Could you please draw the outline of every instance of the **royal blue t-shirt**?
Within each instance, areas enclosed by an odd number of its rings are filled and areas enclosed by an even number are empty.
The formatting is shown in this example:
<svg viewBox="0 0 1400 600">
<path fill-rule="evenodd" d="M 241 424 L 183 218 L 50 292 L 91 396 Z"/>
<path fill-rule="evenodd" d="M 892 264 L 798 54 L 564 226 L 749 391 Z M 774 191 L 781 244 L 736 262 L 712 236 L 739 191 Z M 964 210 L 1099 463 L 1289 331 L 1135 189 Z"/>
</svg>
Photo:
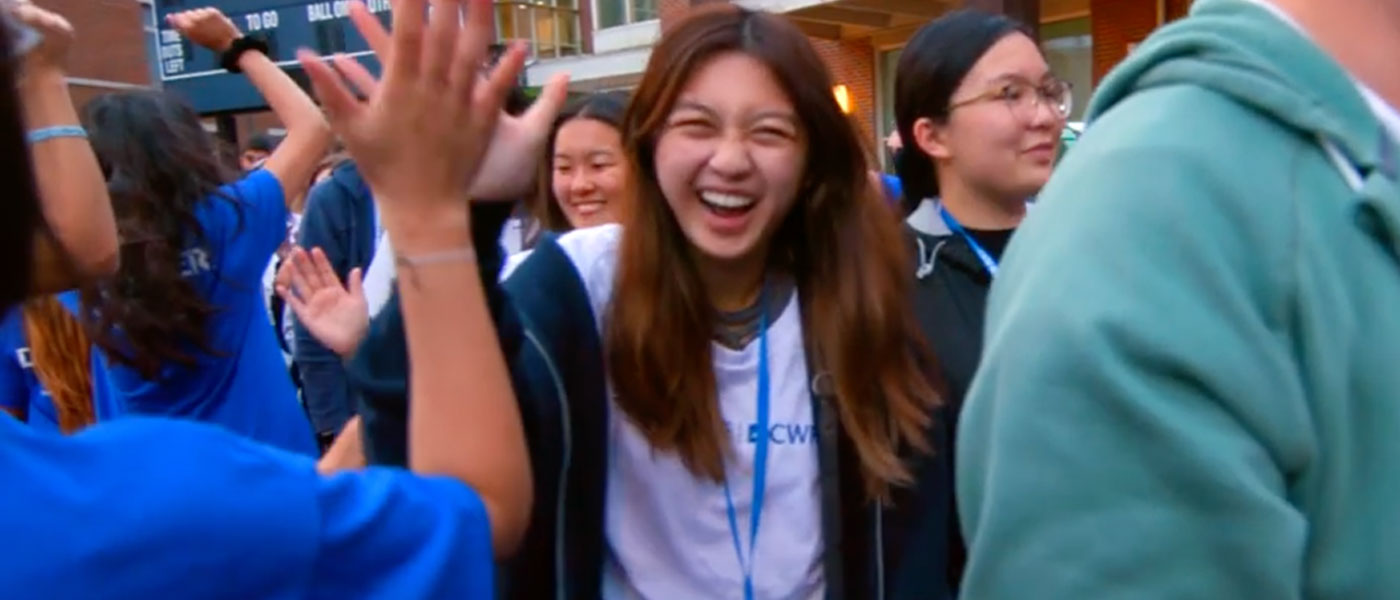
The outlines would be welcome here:
<svg viewBox="0 0 1400 600">
<path fill-rule="evenodd" d="M 0 406 L 13 413 L 25 415 L 26 422 L 33 427 L 46 431 L 61 432 L 58 415 L 51 396 L 39 381 L 34 371 L 25 334 L 22 311 L 18 306 L 8 312 L 0 323 Z M 98 422 L 108 420 L 121 414 L 115 393 L 111 390 L 97 350 L 93 348 L 90 364 L 94 414 Z M 79 295 L 75 290 L 56 295 L 59 302 L 75 315 L 79 314 Z"/>
<path fill-rule="evenodd" d="M 112 387 L 121 394 L 121 405 L 130 414 L 169 416 L 217 424 L 246 437 L 290 451 L 314 456 L 318 451 L 310 425 L 299 402 L 268 314 L 267 301 L 261 292 L 262 276 L 275 251 L 286 240 L 288 216 L 281 185 L 269 171 L 259 169 L 220 190 L 219 196 L 207 199 L 196 208 L 196 217 L 203 229 L 204 241 L 191 243 L 181 254 L 181 270 L 216 311 L 208 322 L 208 341 L 221 355 L 203 355 L 196 366 L 165 365 L 157 379 L 146 382 L 136 370 L 106 360 Z"/>
<path fill-rule="evenodd" d="M 886 196 L 887 200 L 893 203 L 898 203 L 903 196 L 901 180 L 897 176 L 889 174 L 881 174 L 881 178 Z"/>
<path fill-rule="evenodd" d="M 493 597 L 493 558 L 489 521 L 481 500 L 470 488 L 451 478 L 417 476 L 401 469 L 375 468 L 327 477 L 318 476 L 311 458 L 257 444 L 204 424 L 153 418 L 128 418 L 102 424 L 70 437 L 41 434 L 11 419 L 0 419 L 0 478 L 13 493 L 0 494 L 0 587 L 5 598 L 20 600 L 196 598 L 200 600 L 394 598 L 488 599 Z"/>
</svg>

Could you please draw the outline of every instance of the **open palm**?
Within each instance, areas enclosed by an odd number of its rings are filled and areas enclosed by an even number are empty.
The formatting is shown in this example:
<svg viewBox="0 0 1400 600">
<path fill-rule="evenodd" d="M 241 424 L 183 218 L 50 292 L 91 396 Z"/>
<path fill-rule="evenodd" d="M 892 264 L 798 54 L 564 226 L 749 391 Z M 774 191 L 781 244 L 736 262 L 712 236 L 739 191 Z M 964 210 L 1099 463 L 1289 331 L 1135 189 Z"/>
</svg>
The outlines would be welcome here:
<svg viewBox="0 0 1400 600">
<path fill-rule="evenodd" d="M 498 108 L 487 137 L 490 142 L 482 145 L 480 131 L 462 136 L 458 141 L 463 147 L 479 154 L 476 170 L 467 191 L 467 196 L 478 201 L 516 201 L 533 191 L 536 177 L 536 167 L 554 120 L 567 100 L 568 76 L 556 73 L 547 83 L 530 108 L 520 115 L 509 115 Z M 380 62 L 386 64 L 393 60 L 394 45 L 382 22 L 359 2 L 350 2 L 349 7 L 350 18 Z M 382 84 L 362 64 L 344 56 L 337 56 L 330 62 L 336 71 L 366 96 L 373 96 Z M 502 81 L 513 81 L 523 67 L 525 47 L 514 43 L 496 68 L 507 75 Z M 501 76 L 494 71 L 489 75 L 484 72 L 478 77 L 479 87 L 490 88 L 490 78 Z M 318 66 L 313 64 L 311 71 L 319 71 Z"/>
<path fill-rule="evenodd" d="M 292 309 L 298 321 L 319 341 L 338 355 L 346 357 L 353 353 L 364 336 L 369 324 L 368 306 L 363 290 L 360 268 L 349 272 L 347 286 L 341 283 L 321 248 L 315 248 L 309 253 L 297 247 L 287 258 L 277 275 L 276 290 Z"/>
</svg>

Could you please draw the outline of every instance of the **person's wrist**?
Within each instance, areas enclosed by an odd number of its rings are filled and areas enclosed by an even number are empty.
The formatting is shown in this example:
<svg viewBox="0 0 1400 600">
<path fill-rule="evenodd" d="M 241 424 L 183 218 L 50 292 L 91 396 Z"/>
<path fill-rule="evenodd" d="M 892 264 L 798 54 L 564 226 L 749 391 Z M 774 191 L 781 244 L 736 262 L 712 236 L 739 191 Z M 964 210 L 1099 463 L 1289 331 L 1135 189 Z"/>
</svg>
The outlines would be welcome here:
<svg viewBox="0 0 1400 600">
<path fill-rule="evenodd" d="M 240 32 L 235 32 L 234 34 L 223 39 L 216 43 L 217 48 L 211 48 L 215 51 L 221 53 L 230 49 L 235 41 L 245 36 Z"/>
<path fill-rule="evenodd" d="M 376 194 L 377 203 L 380 207 L 382 219 L 396 250 L 403 254 L 417 254 L 471 246 L 473 242 L 471 234 L 469 202 L 465 199 L 455 195 L 444 196 L 435 201 L 422 200 L 411 205 L 400 204 L 391 197 Z"/>
<path fill-rule="evenodd" d="M 233 73 L 243 73 L 246 67 L 251 66 L 251 61 L 271 61 L 271 56 L 267 53 L 271 50 L 265 41 L 255 37 L 239 36 L 228 40 L 223 49 L 216 52 L 219 56 L 220 66 Z"/>
<path fill-rule="evenodd" d="M 21 91 L 49 91 L 59 89 L 67 91 L 67 81 L 66 70 L 58 65 L 26 65 L 19 84 Z"/>
<path fill-rule="evenodd" d="M 242 67 L 249 58 L 255 59 L 258 57 L 266 57 L 270 59 L 266 54 L 256 49 L 250 49 L 241 53 L 238 57 L 237 63 Z M 222 54 L 228 51 L 232 48 L 234 40 L 230 40 L 218 54 Z"/>
<path fill-rule="evenodd" d="M 333 348 L 330 348 L 342 361 L 347 363 L 354 358 L 355 353 L 358 348 L 358 340 L 357 342 L 340 344 Z M 362 340 L 363 336 L 363 332 L 360 337 Z"/>
</svg>

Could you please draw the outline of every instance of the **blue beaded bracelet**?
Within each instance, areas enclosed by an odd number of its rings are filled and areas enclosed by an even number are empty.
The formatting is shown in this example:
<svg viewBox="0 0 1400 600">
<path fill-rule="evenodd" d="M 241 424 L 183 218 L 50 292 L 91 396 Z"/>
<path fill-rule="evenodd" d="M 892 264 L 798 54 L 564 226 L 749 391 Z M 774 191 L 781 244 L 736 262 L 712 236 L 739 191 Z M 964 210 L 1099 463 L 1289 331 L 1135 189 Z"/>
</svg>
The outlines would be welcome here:
<svg viewBox="0 0 1400 600">
<path fill-rule="evenodd" d="M 29 144 L 35 144 L 52 139 L 59 138 L 87 138 L 87 134 L 83 126 L 57 126 L 41 128 L 28 132 L 27 136 Z"/>
</svg>

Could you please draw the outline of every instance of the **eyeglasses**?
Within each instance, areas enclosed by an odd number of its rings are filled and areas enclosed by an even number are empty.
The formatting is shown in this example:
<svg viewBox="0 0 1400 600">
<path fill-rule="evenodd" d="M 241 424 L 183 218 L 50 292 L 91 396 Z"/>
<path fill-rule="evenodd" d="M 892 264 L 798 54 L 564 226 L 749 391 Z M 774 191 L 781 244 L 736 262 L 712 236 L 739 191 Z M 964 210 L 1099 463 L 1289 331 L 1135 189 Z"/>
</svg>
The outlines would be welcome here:
<svg viewBox="0 0 1400 600">
<path fill-rule="evenodd" d="M 1073 107 L 1072 87 L 1069 83 L 1055 79 L 1050 79 L 1038 85 L 1022 80 L 1008 80 L 998 87 L 971 98 L 953 103 L 949 106 L 948 111 L 986 101 L 999 101 L 1005 104 L 1015 117 L 1025 123 L 1033 122 L 1041 105 L 1048 106 L 1056 118 L 1067 119 Z"/>
</svg>

